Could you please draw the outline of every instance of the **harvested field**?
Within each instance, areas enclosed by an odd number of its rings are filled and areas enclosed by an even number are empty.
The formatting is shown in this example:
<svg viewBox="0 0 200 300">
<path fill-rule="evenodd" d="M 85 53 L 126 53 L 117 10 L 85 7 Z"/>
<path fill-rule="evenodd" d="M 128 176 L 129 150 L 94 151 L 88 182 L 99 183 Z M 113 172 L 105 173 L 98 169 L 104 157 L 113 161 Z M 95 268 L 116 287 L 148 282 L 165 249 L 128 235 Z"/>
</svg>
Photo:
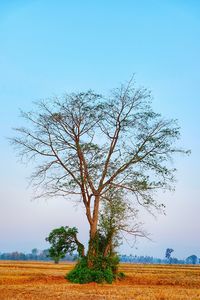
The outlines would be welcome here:
<svg viewBox="0 0 200 300">
<path fill-rule="evenodd" d="M 78 284 L 73 284 L 64 279 L 65 274 L 73 267 L 73 264 L 67 263 L 62 263 L 58 265 L 47 262 L 22 262 L 0 261 L 0 300 L 46 300 L 50 299 L 55 300 L 59 299 L 62 300 L 79 300 L 77 299 L 86 300 L 109 300 L 113 299 L 120 300 L 155 300 L 173 299 L 190 300 L 195 300 L 200 299 L 200 266 L 150 265 L 120 264 L 120 271 L 126 272 L 126 278 L 121 281 L 116 282 L 111 285 L 107 284 L 98 284 L 94 283 L 82 285 Z"/>
</svg>

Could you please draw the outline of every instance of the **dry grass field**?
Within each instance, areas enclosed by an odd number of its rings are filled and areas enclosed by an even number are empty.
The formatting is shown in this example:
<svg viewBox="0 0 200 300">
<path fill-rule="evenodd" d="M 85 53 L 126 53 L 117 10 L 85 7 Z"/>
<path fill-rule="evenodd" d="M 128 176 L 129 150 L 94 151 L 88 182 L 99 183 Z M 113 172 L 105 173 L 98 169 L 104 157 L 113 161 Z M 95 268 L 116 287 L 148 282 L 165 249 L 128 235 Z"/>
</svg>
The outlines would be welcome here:
<svg viewBox="0 0 200 300">
<path fill-rule="evenodd" d="M 112 285 L 106 284 L 96 284 L 94 283 L 82 285 L 78 284 L 73 284 L 64 279 L 64 275 L 73 267 L 73 264 L 67 264 L 63 263 L 56 265 L 52 263 L 42 262 L 22 262 L 0 261 L 0 300 L 46 300 L 50 299 L 55 300 L 59 299 L 62 300 L 79 300 L 105 300 L 109 299 L 124 300 L 134 299 L 141 300 L 159 300 L 170 299 L 195 300 L 200 299 L 200 267 L 196 266 L 179 266 L 147 265 L 120 264 L 120 270 L 126 273 L 127 277 L 121 281 L 116 282 Z"/>
</svg>

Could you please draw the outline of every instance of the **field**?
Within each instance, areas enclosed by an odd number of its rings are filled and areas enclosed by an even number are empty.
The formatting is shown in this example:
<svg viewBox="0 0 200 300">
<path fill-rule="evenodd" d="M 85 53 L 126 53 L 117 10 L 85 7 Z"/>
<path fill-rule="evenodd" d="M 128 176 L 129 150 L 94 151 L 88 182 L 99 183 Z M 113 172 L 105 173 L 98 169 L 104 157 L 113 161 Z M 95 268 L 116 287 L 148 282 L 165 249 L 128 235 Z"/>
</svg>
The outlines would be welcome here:
<svg viewBox="0 0 200 300">
<path fill-rule="evenodd" d="M 105 300 L 109 299 L 124 300 L 134 299 L 139 300 L 159 300 L 170 299 L 195 300 L 200 299 L 200 266 L 148 265 L 121 264 L 119 269 L 127 274 L 126 278 L 111 285 L 107 284 L 97 284 L 93 283 L 83 285 L 73 284 L 64 279 L 65 274 L 73 267 L 73 264 L 67 263 L 63 263 L 56 265 L 52 263 L 42 262 L 22 262 L 0 261 L 0 300 L 46 300 L 50 299 L 55 300 L 59 299 L 62 300 L 74 300 L 78 299 L 83 300 Z"/>
</svg>

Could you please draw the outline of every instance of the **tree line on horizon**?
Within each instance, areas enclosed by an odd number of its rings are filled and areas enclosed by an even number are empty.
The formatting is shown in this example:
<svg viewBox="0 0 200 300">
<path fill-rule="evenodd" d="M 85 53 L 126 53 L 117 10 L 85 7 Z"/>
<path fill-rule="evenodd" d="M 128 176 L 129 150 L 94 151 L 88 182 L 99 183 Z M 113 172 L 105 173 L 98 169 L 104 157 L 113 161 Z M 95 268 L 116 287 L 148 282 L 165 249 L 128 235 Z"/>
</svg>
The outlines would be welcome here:
<svg viewBox="0 0 200 300">
<path fill-rule="evenodd" d="M 179 259 L 175 257 L 166 258 L 160 258 L 152 256 L 135 255 L 129 254 L 130 255 L 124 254 L 118 256 L 121 263 L 155 264 L 194 264 L 192 265 L 200 264 L 200 258 L 193 254 L 189 256 L 185 259 Z M 35 249 L 32 249 L 31 253 L 25 253 L 16 251 L 12 252 L 0 253 L 0 260 L 4 260 L 25 261 L 52 261 L 51 257 L 49 257 L 49 249 L 39 250 L 37 248 L 33 248 Z M 74 254 L 72 255 L 66 254 L 65 257 L 60 260 L 61 261 L 77 261 L 78 257 L 78 255 Z"/>
</svg>

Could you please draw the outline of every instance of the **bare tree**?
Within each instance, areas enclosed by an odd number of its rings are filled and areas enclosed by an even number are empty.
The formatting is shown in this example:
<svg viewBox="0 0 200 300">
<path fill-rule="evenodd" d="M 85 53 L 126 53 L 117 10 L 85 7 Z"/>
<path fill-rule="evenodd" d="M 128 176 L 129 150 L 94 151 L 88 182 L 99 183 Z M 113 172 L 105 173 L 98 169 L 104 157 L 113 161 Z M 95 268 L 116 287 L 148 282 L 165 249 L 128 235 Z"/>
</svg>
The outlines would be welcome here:
<svg viewBox="0 0 200 300">
<path fill-rule="evenodd" d="M 15 129 L 17 133 L 16 137 L 11 140 L 24 160 L 36 159 L 38 165 L 32 176 L 34 185 L 45 188 L 40 196 L 52 196 L 61 195 L 65 197 L 69 195 L 80 195 L 90 227 L 90 237 L 88 253 L 88 265 L 92 268 L 96 253 L 94 240 L 97 234 L 100 208 L 101 201 L 111 189 L 122 191 L 130 196 L 134 208 L 134 199 L 142 206 L 148 209 L 155 208 L 160 209 L 164 205 L 157 203 L 154 199 L 154 191 L 161 189 L 169 189 L 173 187 L 174 175 L 175 168 L 170 168 L 168 163 L 175 153 L 185 153 L 185 151 L 176 147 L 175 143 L 179 137 L 179 129 L 175 120 L 162 118 L 160 114 L 153 112 L 151 105 L 151 94 L 146 88 L 135 88 L 135 84 L 132 79 L 128 84 L 122 85 L 117 89 L 113 90 L 108 97 L 104 97 L 91 91 L 66 95 L 61 98 L 56 98 L 35 103 L 36 109 L 31 112 L 22 112 L 22 116 L 27 122 L 27 126 Z M 105 251 L 105 256 L 109 252 Z"/>
</svg>

